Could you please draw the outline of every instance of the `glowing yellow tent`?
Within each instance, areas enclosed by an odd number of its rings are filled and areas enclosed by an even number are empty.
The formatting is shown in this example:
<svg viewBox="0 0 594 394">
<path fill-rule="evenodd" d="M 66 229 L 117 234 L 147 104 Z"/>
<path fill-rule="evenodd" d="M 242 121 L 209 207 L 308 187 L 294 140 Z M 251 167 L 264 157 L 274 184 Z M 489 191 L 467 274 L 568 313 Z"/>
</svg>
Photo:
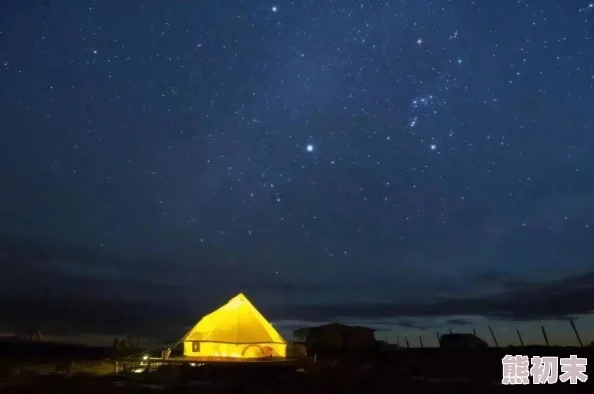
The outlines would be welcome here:
<svg viewBox="0 0 594 394">
<path fill-rule="evenodd" d="M 286 357 L 287 342 L 283 338 L 259 312 L 244 295 L 240 293 L 219 309 L 203 317 L 183 338 L 184 356 L 189 357 L 226 357 L 241 358 Z"/>
</svg>

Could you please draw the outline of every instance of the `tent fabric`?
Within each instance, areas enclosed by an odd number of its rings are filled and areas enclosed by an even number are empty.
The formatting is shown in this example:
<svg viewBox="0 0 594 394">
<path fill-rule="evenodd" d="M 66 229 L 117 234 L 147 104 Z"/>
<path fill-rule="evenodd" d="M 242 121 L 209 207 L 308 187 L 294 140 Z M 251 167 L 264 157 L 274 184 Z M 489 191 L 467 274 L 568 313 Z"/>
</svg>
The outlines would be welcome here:
<svg viewBox="0 0 594 394">
<path fill-rule="evenodd" d="M 281 336 L 244 295 L 240 293 L 219 309 L 203 317 L 188 333 L 184 338 L 184 355 L 196 357 L 204 356 L 237 357 L 245 358 L 270 356 L 285 357 L 287 343 Z"/>
</svg>

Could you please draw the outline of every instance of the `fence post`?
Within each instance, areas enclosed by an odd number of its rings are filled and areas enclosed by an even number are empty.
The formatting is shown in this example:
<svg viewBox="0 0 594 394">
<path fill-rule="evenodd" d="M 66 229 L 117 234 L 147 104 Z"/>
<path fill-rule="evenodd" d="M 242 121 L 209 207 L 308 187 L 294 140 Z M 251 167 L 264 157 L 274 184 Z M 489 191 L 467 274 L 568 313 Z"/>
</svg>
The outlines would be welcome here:
<svg viewBox="0 0 594 394">
<path fill-rule="evenodd" d="M 522 337 L 518 328 L 516 328 L 516 331 L 520 341 L 521 346 L 524 347 L 524 343 Z"/>
<path fill-rule="evenodd" d="M 584 346 L 578 331 L 576 327 L 573 319 L 569 319 L 569 321 L 575 334 L 579 344 L 580 344 L 580 347 L 582 347 Z"/>
<path fill-rule="evenodd" d="M 488 328 L 491 334 L 496 347 L 498 348 L 499 346 L 498 342 L 492 329 L 491 326 L 488 326 Z"/>
<path fill-rule="evenodd" d="M 546 333 L 545 327 L 543 326 L 541 326 L 541 330 L 546 344 L 547 346 L 551 346 L 550 345 L 547 334 Z"/>
</svg>

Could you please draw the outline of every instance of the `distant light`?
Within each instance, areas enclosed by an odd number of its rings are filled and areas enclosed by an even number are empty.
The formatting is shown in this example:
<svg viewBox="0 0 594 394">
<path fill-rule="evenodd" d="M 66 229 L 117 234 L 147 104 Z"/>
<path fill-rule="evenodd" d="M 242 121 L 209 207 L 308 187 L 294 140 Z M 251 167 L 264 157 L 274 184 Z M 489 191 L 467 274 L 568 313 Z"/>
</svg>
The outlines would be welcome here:
<svg viewBox="0 0 594 394">
<path fill-rule="evenodd" d="M 423 40 L 420 38 L 418 38 L 416 42 L 418 43 L 416 44 L 420 44 L 419 45 L 423 43 Z"/>
<path fill-rule="evenodd" d="M 431 150 L 436 150 L 437 148 L 436 144 L 431 144 L 430 147 Z"/>
<path fill-rule="evenodd" d="M 276 6 L 272 6 L 271 8 L 272 12 L 276 12 L 275 13 L 278 11 L 278 7 Z"/>
<path fill-rule="evenodd" d="M 143 358 L 143 360 L 147 360 L 148 359 L 148 355 L 144 355 Z"/>
<path fill-rule="evenodd" d="M 309 144 L 310 145 L 307 145 L 306 149 L 308 152 L 312 152 L 314 149 L 313 145 Z"/>
</svg>

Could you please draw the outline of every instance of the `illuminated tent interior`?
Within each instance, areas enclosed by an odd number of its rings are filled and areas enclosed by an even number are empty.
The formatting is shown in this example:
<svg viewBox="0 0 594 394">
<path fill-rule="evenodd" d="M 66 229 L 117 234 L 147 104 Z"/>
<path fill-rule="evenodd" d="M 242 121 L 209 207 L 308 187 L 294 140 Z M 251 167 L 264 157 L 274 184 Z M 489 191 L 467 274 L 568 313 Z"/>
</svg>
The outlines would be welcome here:
<svg viewBox="0 0 594 394">
<path fill-rule="evenodd" d="M 187 357 L 224 357 L 241 358 L 286 357 L 287 343 L 281 336 L 244 295 L 240 293 L 219 309 L 203 317 L 186 335 L 183 339 L 183 354 Z"/>
</svg>

